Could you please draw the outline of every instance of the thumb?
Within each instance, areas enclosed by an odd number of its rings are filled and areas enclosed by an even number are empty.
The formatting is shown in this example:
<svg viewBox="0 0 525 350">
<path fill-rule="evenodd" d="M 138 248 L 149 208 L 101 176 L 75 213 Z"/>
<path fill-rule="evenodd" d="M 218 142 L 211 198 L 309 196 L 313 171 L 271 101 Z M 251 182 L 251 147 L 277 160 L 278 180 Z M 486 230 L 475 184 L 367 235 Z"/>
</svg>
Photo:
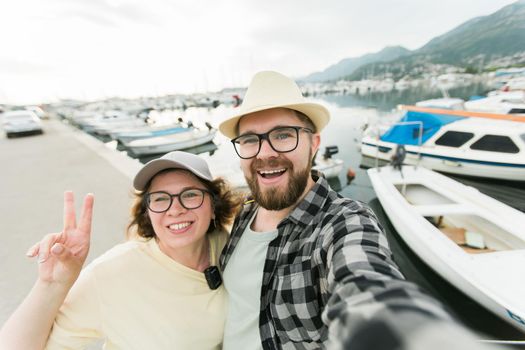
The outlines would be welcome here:
<svg viewBox="0 0 525 350">
<path fill-rule="evenodd" d="M 59 243 L 55 243 L 52 247 L 51 249 L 51 253 L 52 255 L 60 260 L 67 260 L 70 256 L 71 258 L 71 252 L 63 245 Z"/>
</svg>

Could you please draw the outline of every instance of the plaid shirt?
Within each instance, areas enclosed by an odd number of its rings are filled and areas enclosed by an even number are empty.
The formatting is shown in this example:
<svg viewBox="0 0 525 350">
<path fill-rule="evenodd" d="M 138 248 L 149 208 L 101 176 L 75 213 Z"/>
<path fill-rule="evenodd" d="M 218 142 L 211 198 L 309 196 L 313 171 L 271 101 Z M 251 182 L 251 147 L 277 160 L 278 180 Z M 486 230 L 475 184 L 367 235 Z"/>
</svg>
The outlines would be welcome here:
<svg viewBox="0 0 525 350">
<path fill-rule="evenodd" d="M 384 233 L 373 212 L 361 203 L 341 196 L 331 189 L 325 179 L 317 171 L 311 171 L 316 184 L 290 215 L 278 224 L 278 236 L 269 244 L 263 275 L 259 323 L 263 349 L 315 349 L 328 347 L 336 349 L 348 348 L 351 341 L 359 341 L 359 332 L 367 339 L 366 325 L 374 324 L 381 338 L 389 340 L 386 328 L 390 329 L 393 338 L 401 338 L 425 320 L 431 319 L 449 321 L 449 317 L 438 303 L 423 293 L 412 283 L 406 282 L 394 262 Z M 248 223 L 258 206 L 254 202 L 246 204 L 234 223 L 230 240 L 223 251 L 220 263 L 224 269 Z"/>
</svg>

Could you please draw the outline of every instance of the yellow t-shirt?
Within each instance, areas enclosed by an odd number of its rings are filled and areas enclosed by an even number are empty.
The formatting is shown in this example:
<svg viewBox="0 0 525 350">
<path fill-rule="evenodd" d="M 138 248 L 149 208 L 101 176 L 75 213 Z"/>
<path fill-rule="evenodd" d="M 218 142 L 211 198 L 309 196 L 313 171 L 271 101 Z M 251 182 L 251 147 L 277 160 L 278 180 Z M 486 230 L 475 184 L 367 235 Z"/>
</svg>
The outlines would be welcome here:
<svg viewBox="0 0 525 350">
<path fill-rule="evenodd" d="M 95 340 L 101 338 L 105 340 L 104 349 L 110 350 L 119 349 L 157 349 L 220 349 L 222 341 L 226 314 L 226 296 L 223 286 L 213 291 L 208 286 L 203 273 L 191 269 L 174 261 L 160 250 L 155 239 L 144 242 L 131 241 L 116 246 L 95 260 L 83 270 L 79 278 L 69 293 L 56 318 L 46 349 L 82 349 Z M 227 238 L 226 232 L 215 232 L 210 235 L 212 265 L 217 263 L 217 258 Z"/>
</svg>

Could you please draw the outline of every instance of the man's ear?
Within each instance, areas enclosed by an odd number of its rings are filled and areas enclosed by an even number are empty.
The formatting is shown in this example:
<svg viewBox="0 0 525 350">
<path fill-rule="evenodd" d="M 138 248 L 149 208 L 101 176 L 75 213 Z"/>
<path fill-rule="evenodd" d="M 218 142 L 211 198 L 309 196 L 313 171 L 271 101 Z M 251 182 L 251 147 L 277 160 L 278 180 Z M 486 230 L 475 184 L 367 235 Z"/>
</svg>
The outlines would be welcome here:
<svg viewBox="0 0 525 350">
<path fill-rule="evenodd" d="M 316 133 L 312 134 L 312 140 L 311 147 L 312 155 L 315 155 L 319 148 L 320 144 L 320 135 L 319 133 Z"/>
</svg>

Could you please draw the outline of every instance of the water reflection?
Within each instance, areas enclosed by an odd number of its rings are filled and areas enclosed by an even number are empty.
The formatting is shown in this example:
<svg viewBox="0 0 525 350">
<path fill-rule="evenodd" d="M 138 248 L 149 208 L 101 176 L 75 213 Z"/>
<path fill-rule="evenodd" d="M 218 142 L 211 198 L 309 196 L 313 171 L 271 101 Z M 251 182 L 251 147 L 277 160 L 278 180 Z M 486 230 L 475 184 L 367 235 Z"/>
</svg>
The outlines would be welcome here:
<svg viewBox="0 0 525 350">
<path fill-rule="evenodd" d="M 394 90 L 390 92 L 372 92 L 360 95 L 344 95 L 338 94 L 322 96 L 322 99 L 335 104 L 341 107 L 353 107 L 376 108 L 382 111 L 388 111 L 394 109 L 397 105 L 402 104 L 412 105 L 419 101 L 430 99 L 443 97 L 443 93 L 441 89 L 426 87 L 428 88 L 398 90 Z M 447 91 L 450 97 L 455 97 L 467 100 L 474 96 L 484 95 L 492 89 L 487 83 L 479 82 L 463 86 L 452 88 Z"/>
</svg>

